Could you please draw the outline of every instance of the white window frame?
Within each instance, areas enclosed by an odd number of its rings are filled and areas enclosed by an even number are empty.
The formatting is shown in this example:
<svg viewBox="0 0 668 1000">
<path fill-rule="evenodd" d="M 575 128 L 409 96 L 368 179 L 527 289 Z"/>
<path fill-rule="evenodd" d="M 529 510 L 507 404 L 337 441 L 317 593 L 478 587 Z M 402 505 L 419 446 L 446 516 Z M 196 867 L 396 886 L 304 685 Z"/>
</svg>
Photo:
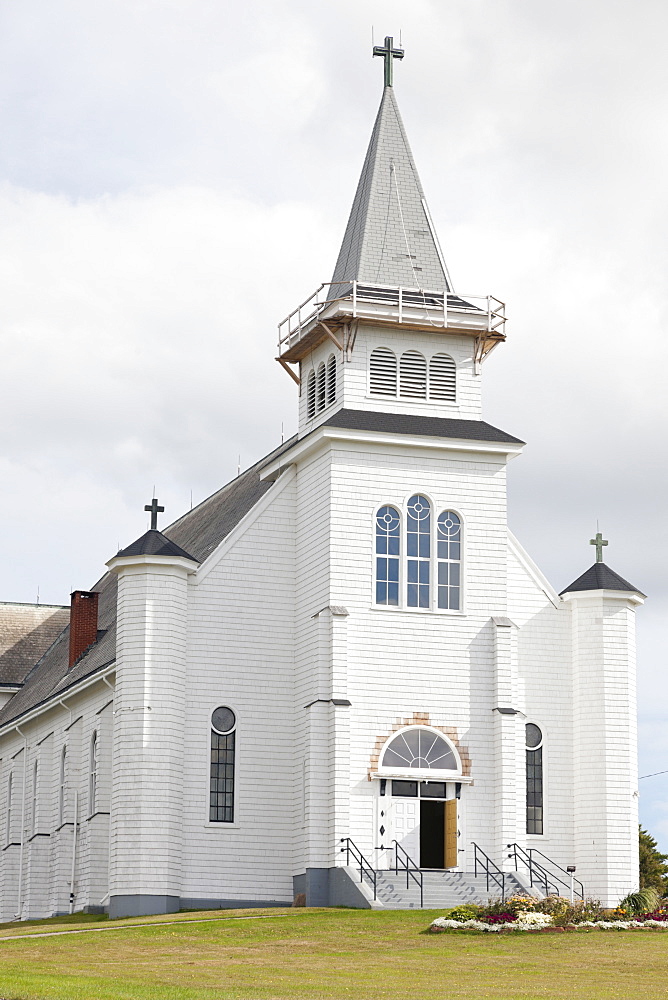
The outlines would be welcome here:
<svg viewBox="0 0 668 1000">
<path fill-rule="evenodd" d="M 402 613 L 452 616 L 459 617 L 466 615 L 466 592 L 464 568 L 466 564 L 466 521 L 460 508 L 453 504 L 440 501 L 436 503 L 432 495 L 424 489 L 416 487 L 401 500 L 384 498 L 374 505 L 371 516 L 371 542 L 372 546 L 370 574 L 371 580 L 371 608 L 396 613 Z M 429 608 L 409 607 L 407 601 L 407 504 L 414 495 L 424 496 L 431 506 L 430 583 L 430 604 Z M 376 519 L 378 511 L 386 505 L 398 510 L 400 521 L 399 603 L 399 605 L 376 604 Z M 437 575 L 438 569 L 437 542 L 437 521 L 439 516 L 446 511 L 451 511 L 457 515 L 460 521 L 460 609 L 442 609 L 438 607 L 438 598 Z"/>
<path fill-rule="evenodd" d="M 403 780 L 456 782 L 461 783 L 464 778 L 462 774 L 462 762 L 458 749 L 450 738 L 440 730 L 428 724 L 414 724 L 401 727 L 390 735 L 383 745 L 378 757 L 377 776 L 381 778 L 385 777 Z M 399 735 L 414 730 L 420 730 L 427 731 L 444 740 L 452 751 L 457 765 L 456 769 L 416 768 L 384 767 L 382 762 L 385 752 L 389 746 Z"/>
<path fill-rule="evenodd" d="M 5 845 L 11 844 L 12 822 L 12 811 L 13 805 L 12 801 L 13 797 L 13 771 L 10 772 L 7 779 L 6 792 L 7 796 L 6 813 Z"/>
<path fill-rule="evenodd" d="M 386 341 L 369 347 L 367 356 L 366 373 L 366 399 L 376 401 L 381 400 L 396 401 L 405 406 L 418 405 L 427 405 L 435 407 L 448 407 L 452 409 L 457 409 L 461 406 L 460 399 L 460 366 L 454 355 L 446 350 L 436 350 L 431 353 L 417 348 L 407 347 L 400 351 L 391 346 Z M 425 358 L 427 367 L 426 376 L 426 394 L 425 398 L 400 395 L 400 381 L 401 357 L 408 351 L 413 351 L 420 354 Z M 396 390 L 394 394 L 372 392 L 371 385 L 371 354 L 379 348 L 392 352 L 396 361 Z M 432 358 L 442 355 L 451 358 L 455 369 L 455 400 L 433 399 L 430 394 L 430 375 Z"/>
<path fill-rule="evenodd" d="M 31 827 L 32 836 L 38 832 L 38 802 L 39 780 L 39 762 L 37 758 L 34 762 L 32 772 L 32 804 Z"/>
<path fill-rule="evenodd" d="M 223 696 L 210 704 L 206 718 L 206 749 L 204 758 L 205 762 L 205 816 L 204 827 L 219 830 L 237 829 L 240 825 L 239 812 L 240 803 L 238 793 L 239 770 L 238 766 L 239 756 L 239 737 L 242 715 L 235 704 Z M 233 822 L 210 821 L 210 776 L 212 717 L 214 710 L 222 706 L 230 709 L 235 715 L 235 725 L 234 729 L 235 737 L 234 772 L 234 818 Z"/>
</svg>

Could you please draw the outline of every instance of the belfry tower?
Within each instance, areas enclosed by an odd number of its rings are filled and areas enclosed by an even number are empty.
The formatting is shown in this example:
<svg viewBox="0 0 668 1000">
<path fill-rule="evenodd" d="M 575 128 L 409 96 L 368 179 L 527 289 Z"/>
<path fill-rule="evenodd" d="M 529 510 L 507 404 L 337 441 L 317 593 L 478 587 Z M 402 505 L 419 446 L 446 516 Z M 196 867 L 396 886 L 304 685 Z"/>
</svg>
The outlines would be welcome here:
<svg viewBox="0 0 668 1000">
<path fill-rule="evenodd" d="M 479 363 L 504 338 L 505 306 L 493 296 L 460 296 L 454 292 L 397 104 L 392 83 L 392 62 L 404 56 L 389 37 L 373 51 L 385 59 L 385 86 L 332 279 L 322 285 L 279 325 L 278 360 L 301 387 L 300 436 L 309 432 L 338 409 L 395 410 L 442 416 L 480 419 Z M 393 353 L 393 343 L 408 349 Z"/>
</svg>

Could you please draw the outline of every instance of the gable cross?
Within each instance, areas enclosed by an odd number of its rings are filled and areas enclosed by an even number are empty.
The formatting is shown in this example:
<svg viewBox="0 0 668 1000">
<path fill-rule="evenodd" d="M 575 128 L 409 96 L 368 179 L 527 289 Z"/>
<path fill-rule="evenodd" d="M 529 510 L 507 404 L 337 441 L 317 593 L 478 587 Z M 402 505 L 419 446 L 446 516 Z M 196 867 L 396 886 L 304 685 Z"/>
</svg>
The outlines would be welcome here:
<svg viewBox="0 0 668 1000">
<path fill-rule="evenodd" d="M 404 59 L 404 50 L 400 48 L 393 48 L 393 36 L 386 36 L 383 46 L 373 46 L 373 56 L 380 56 L 384 58 L 384 82 L 386 87 L 393 85 L 393 61 L 395 58 L 400 59 Z"/>
<path fill-rule="evenodd" d="M 158 513 L 164 512 L 164 506 L 159 506 L 157 498 L 153 498 L 151 504 L 145 506 L 144 510 L 151 513 L 151 530 L 157 530 L 157 517 Z"/>
<path fill-rule="evenodd" d="M 595 538 L 590 540 L 590 544 L 595 545 L 596 547 L 596 563 L 603 563 L 603 547 L 608 545 L 608 540 L 604 540 L 601 532 L 597 532 Z"/>
</svg>

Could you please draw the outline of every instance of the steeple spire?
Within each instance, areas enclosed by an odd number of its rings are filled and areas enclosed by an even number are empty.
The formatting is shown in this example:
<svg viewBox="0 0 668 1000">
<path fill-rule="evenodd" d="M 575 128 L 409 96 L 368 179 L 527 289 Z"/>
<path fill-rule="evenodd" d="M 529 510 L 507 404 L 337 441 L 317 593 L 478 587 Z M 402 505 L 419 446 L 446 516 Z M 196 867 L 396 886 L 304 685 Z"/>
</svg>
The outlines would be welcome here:
<svg viewBox="0 0 668 1000">
<path fill-rule="evenodd" d="M 363 283 L 413 287 L 435 291 L 452 291 L 443 257 L 429 212 L 392 87 L 392 65 L 394 58 L 403 58 L 403 49 L 393 49 L 393 39 L 388 35 L 383 46 L 374 46 L 373 55 L 383 55 L 385 62 L 385 86 L 332 281 L 345 282 L 356 279 Z"/>
</svg>

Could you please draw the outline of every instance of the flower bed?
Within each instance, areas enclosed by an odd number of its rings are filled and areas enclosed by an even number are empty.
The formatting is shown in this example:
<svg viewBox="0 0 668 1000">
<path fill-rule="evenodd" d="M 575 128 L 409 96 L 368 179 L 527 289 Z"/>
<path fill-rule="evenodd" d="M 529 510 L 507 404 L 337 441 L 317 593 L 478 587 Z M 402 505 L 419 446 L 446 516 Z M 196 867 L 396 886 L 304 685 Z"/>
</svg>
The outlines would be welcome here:
<svg viewBox="0 0 668 1000">
<path fill-rule="evenodd" d="M 456 930 L 487 932 L 552 932 L 580 930 L 668 930 L 668 908 L 657 907 L 658 893 L 642 890 L 626 897 L 614 911 L 604 911 L 597 900 L 589 899 L 571 903 L 562 897 L 552 896 L 541 898 L 519 894 L 506 901 L 490 900 L 487 905 L 462 905 L 448 910 L 431 924 L 429 930 L 434 933 Z"/>
</svg>

